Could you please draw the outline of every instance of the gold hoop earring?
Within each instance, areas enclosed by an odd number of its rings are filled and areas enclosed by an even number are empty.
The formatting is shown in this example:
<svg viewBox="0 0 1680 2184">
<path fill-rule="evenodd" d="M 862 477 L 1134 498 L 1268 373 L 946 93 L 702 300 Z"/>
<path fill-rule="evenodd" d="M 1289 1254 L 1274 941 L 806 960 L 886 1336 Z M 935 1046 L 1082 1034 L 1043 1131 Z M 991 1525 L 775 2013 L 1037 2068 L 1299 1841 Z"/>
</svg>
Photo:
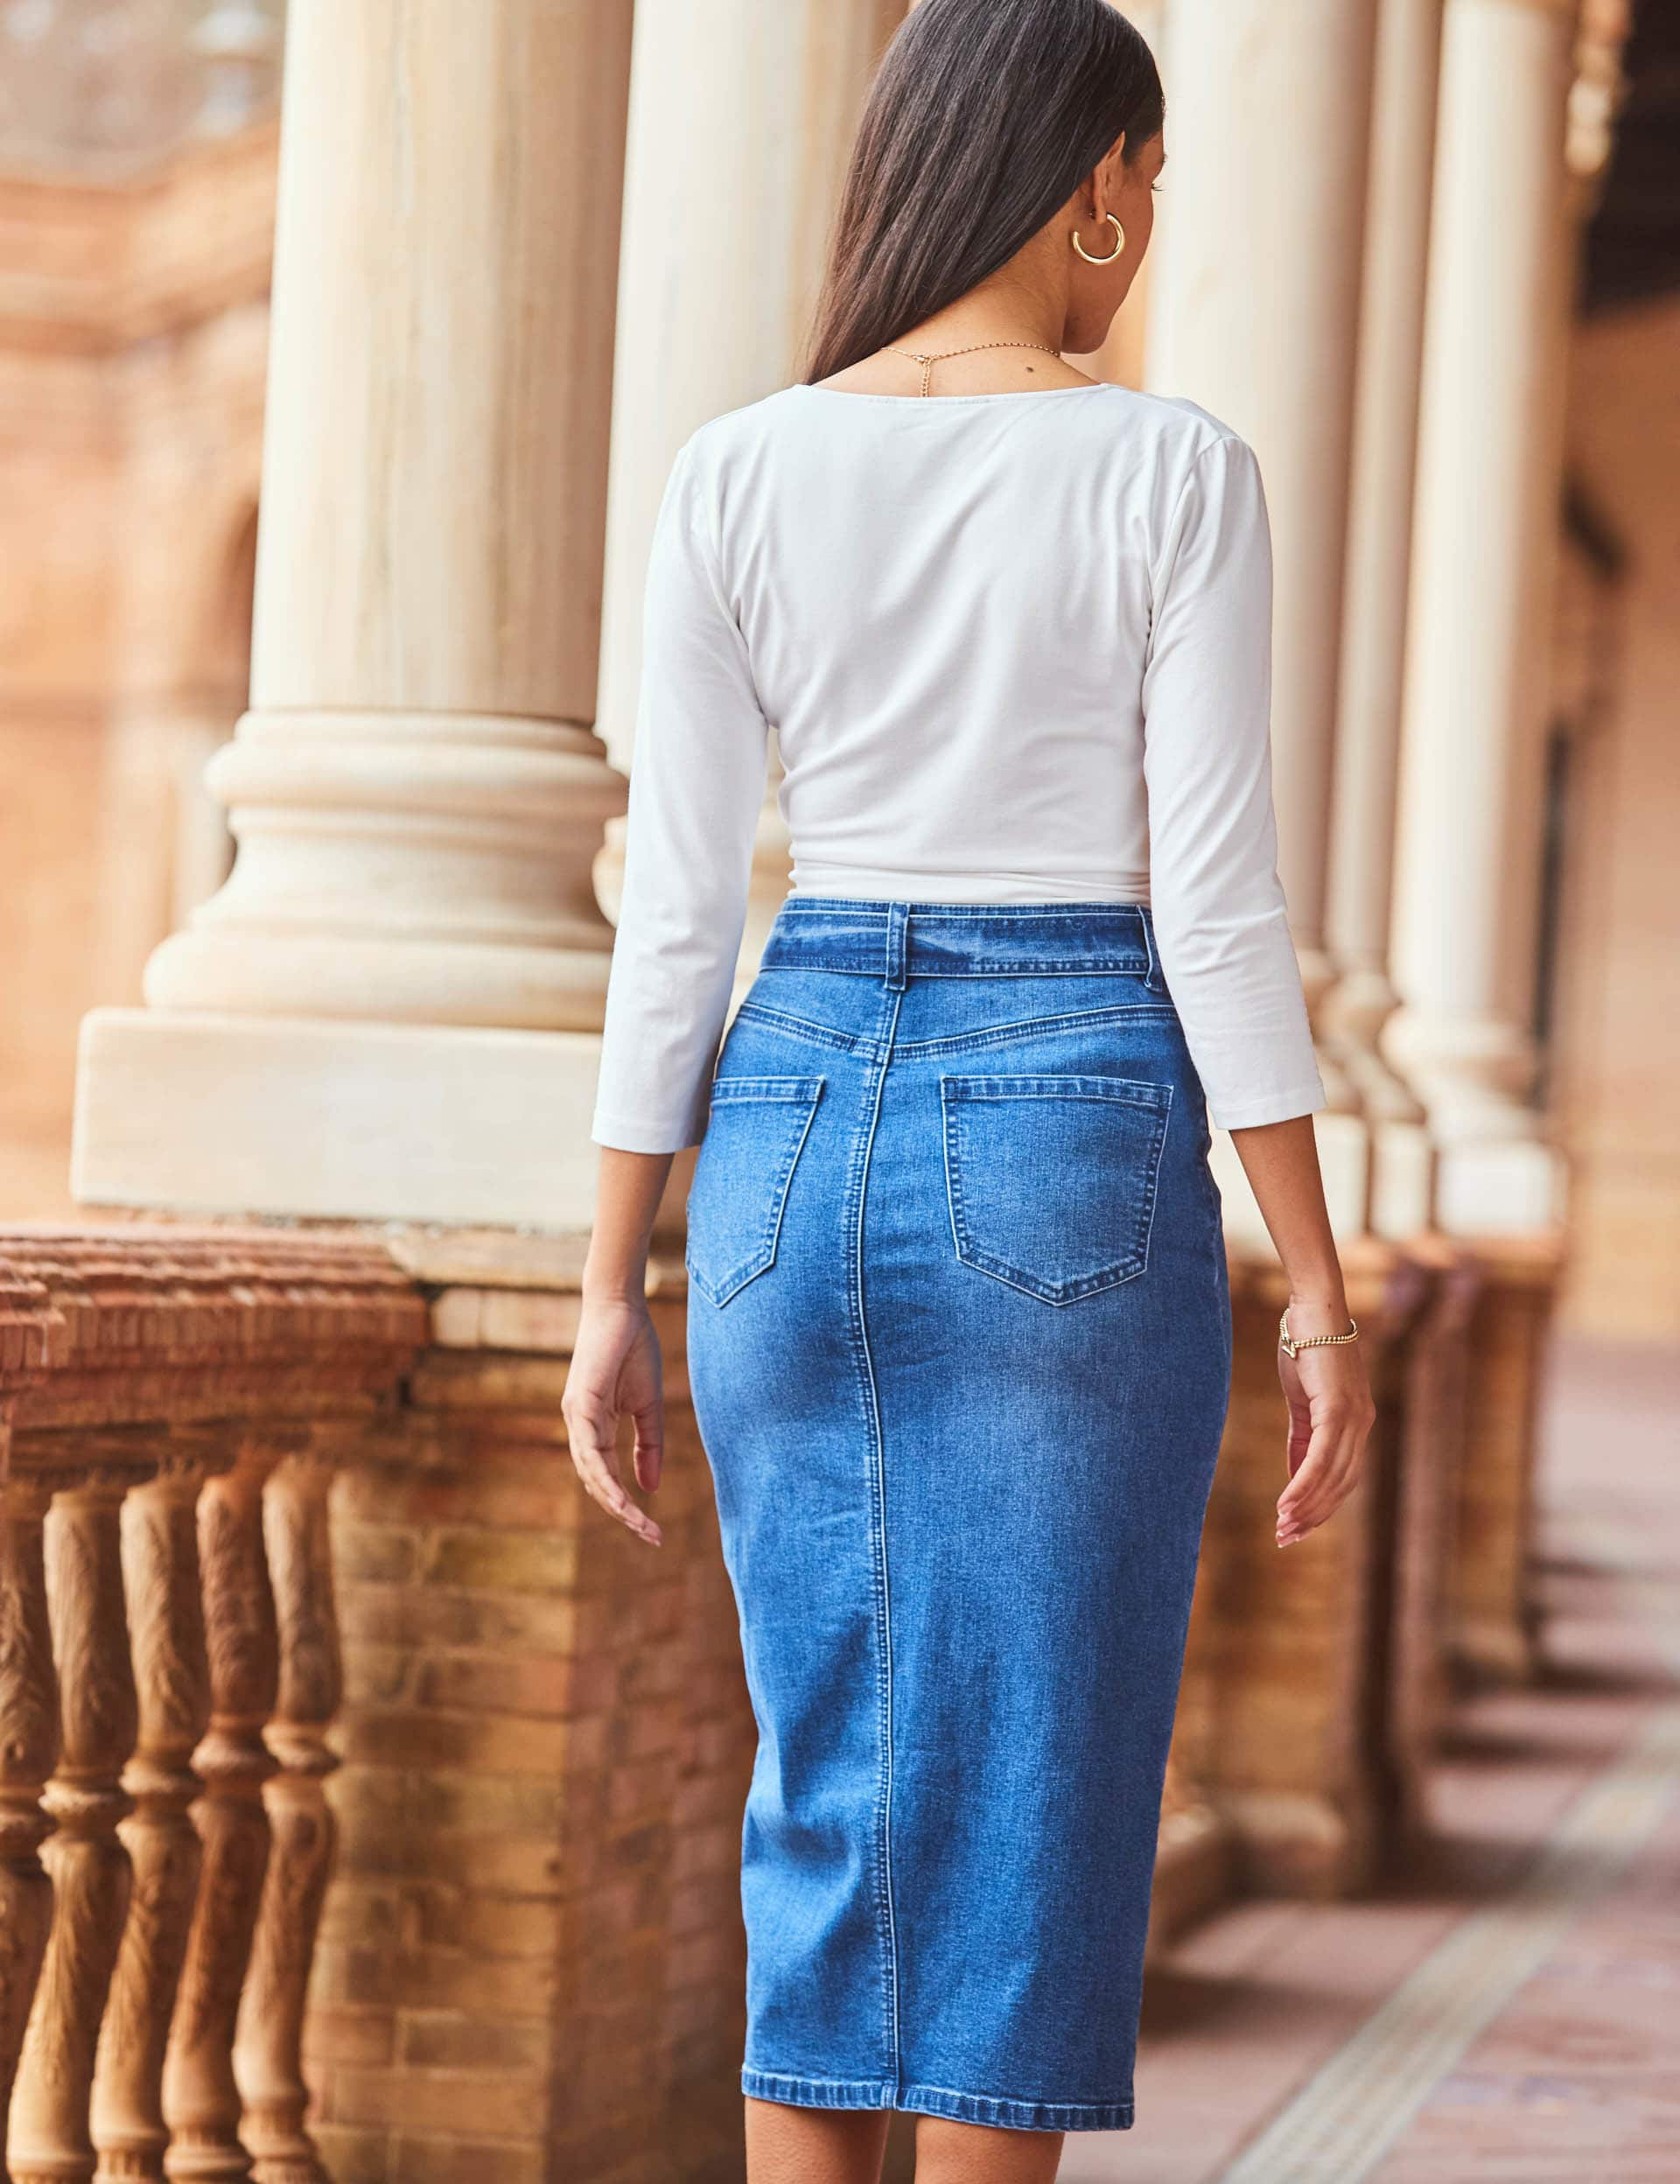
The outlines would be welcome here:
<svg viewBox="0 0 1680 2184">
<path fill-rule="evenodd" d="M 1070 233 L 1073 246 L 1081 257 L 1096 266 L 1113 263 L 1124 251 L 1125 242 L 1124 230 L 1116 215 L 1110 214 L 1105 216 L 1115 231 L 1115 248 L 1105 256 L 1097 256 L 1087 250 L 1081 241 L 1077 227 Z"/>
</svg>

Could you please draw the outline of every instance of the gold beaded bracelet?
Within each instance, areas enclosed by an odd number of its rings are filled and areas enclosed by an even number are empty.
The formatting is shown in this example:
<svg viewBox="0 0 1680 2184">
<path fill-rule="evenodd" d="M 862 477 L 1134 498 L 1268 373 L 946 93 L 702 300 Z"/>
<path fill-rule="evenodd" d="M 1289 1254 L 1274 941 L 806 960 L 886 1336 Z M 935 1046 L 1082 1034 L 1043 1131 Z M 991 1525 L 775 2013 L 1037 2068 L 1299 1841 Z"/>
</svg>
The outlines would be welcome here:
<svg viewBox="0 0 1680 2184">
<path fill-rule="evenodd" d="M 1293 1359 L 1304 1349 L 1313 1347 L 1337 1345 L 1350 1342 L 1358 1338 L 1359 1331 L 1356 1321 L 1350 1313 L 1350 1326 L 1348 1333 L 1297 1339 L 1291 1336 L 1288 1327 L 1288 1314 L 1286 1306 L 1280 1319 L 1279 1340 L 1280 1346 L 1287 1355 Z"/>
</svg>

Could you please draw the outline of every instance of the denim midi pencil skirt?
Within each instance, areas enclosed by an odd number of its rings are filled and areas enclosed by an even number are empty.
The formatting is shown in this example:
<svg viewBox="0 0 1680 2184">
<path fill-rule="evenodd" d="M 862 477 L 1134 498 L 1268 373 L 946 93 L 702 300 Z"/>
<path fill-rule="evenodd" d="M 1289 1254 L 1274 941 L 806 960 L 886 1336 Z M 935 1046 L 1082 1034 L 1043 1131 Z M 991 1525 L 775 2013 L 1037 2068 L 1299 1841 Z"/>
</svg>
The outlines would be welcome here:
<svg viewBox="0 0 1680 2184">
<path fill-rule="evenodd" d="M 962 904 L 790 895 L 779 909 L 756 976 L 722 1044 L 689 1201 L 688 1368 L 713 1482 L 760 1738 L 743 1828 L 741 1892 L 748 1944 L 746 2094 L 794 2105 L 911 2110 L 985 2125 L 1063 2131 L 1127 2127 L 1157 1827 L 1203 1518 L 1228 1398 L 1232 1346 L 1228 1280 L 1204 1100 L 1142 906 L 1107 903 Z"/>
</svg>

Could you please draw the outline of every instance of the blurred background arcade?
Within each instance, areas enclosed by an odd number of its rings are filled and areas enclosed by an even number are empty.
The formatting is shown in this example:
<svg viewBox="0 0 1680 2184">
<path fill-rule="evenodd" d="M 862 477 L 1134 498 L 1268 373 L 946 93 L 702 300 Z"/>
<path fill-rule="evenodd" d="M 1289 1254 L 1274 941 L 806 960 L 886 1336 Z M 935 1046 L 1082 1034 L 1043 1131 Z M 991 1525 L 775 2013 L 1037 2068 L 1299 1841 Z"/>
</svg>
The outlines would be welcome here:
<svg viewBox="0 0 1680 2184">
<path fill-rule="evenodd" d="M 696 424 L 795 378 L 851 127 L 901 0 L 0 0 L 0 1898 L 10 1942 L 0 2033 L 11 2176 L 669 2184 L 738 2178 L 738 1811 L 753 1736 L 682 1371 L 682 1162 L 650 1276 L 678 1448 L 655 1576 L 579 1506 L 558 1415 L 594 1167 L 586 1124 L 620 864 L 647 542 L 671 456 Z M 1659 2175 L 1680 2127 L 1657 2004 L 1680 1978 L 1680 1662 L 1672 1603 L 1680 1527 L 1680 10 L 1669 0 L 1138 0 L 1167 84 L 1169 164 L 1147 269 L 1090 371 L 1202 402 L 1252 440 L 1266 478 L 1277 558 L 1274 740 L 1282 864 L 1328 1087 L 1320 1142 L 1381 1399 L 1370 1479 L 1348 1517 L 1278 1567 L 1264 1513 L 1279 1484 L 1276 1265 L 1222 1144 L 1238 1364 L 1167 1795 L 1138 2130 L 1068 2146 L 1063 2176 L 1191 2184 Z M 788 878 L 772 767 L 741 981 Z"/>
</svg>

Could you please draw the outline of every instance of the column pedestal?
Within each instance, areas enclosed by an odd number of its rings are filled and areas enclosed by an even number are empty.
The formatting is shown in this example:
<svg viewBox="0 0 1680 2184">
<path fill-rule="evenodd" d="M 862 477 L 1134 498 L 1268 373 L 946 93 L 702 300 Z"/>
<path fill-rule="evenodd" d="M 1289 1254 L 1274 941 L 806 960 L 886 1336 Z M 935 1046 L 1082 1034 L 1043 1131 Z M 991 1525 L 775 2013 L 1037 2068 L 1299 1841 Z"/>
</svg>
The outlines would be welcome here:
<svg viewBox="0 0 1680 2184">
<path fill-rule="evenodd" d="M 1378 1121 L 1373 1124 L 1372 1158 L 1371 1227 L 1373 1233 L 1390 1240 L 1404 1241 L 1426 1229 L 1434 1216 L 1438 1193 L 1438 1151 L 1424 1118 Z"/>
<path fill-rule="evenodd" d="M 1564 1207 L 1565 1167 L 1558 1148 L 1537 1138 L 1438 1149 L 1436 1156 L 1436 1206 L 1443 1228 L 1457 1236 L 1544 1237 L 1560 1221 Z"/>
<path fill-rule="evenodd" d="M 599 1150 L 587 1137 L 600 1047 L 599 1035 L 108 1009 L 85 1020 L 80 1053 L 73 1191 L 81 1202 L 113 1206 L 158 1204 L 203 1213 L 272 1212 L 305 1217 L 406 1218 L 556 1230 L 588 1228 Z"/>
</svg>

